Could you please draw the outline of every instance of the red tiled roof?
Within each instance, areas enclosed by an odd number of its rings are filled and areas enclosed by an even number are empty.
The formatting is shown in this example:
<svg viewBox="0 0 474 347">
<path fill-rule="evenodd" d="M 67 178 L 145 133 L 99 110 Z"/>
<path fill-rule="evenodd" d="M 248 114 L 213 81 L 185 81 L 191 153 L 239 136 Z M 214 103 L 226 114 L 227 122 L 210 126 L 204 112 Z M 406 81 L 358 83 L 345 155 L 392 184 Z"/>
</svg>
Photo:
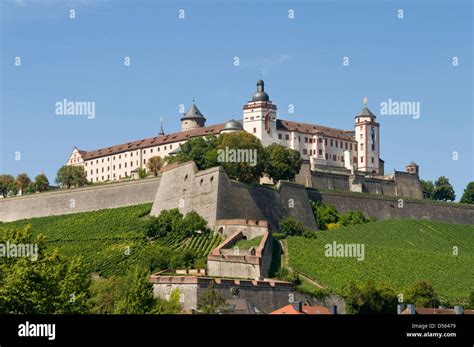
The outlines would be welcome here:
<svg viewBox="0 0 474 347">
<path fill-rule="evenodd" d="M 303 305 L 302 307 L 302 311 L 304 312 L 300 312 L 294 307 L 293 303 L 288 305 L 275 311 L 271 312 L 271 314 L 288 314 L 292 315 L 303 314 L 309 315 L 326 314 L 331 314 L 331 312 L 327 307 L 321 306 L 313 306 Z"/>
<path fill-rule="evenodd" d="M 147 138 L 109 147 L 99 149 L 90 151 L 78 150 L 84 160 L 88 160 L 92 159 L 120 153 L 127 151 L 146 148 L 176 142 L 184 141 L 190 138 L 214 134 L 218 134 L 223 128 L 225 123 L 215 125 L 164 135 L 156 136 L 158 137 Z M 354 137 L 350 134 L 354 132 L 331 128 L 318 125 L 282 120 L 277 120 L 277 130 L 290 131 L 295 131 L 310 134 L 319 134 L 348 141 L 355 141 Z"/>
<path fill-rule="evenodd" d="M 169 134 L 130 142 L 113 146 L 90 151 L 79 151 L 85 160 L 87 160 L 120 153 L 127 151 L 141 149 L 171 143 L 184 141 L 190 138 L 215 134 L 219 134 L 220 130 L 224 127 L 224 123 L 214 125 L 170 134 Z"/>
<path fill-rule="evenodd" d="M 312 134 L 321 134 L 326 136 L 340 139 L 348 141 L 356 141 L 353 135 L 350 134 L 354 131 L 349 131 L 338 129 L 321 126 L 319 125 L 303 123 L 284 120 L 277 120 L 277 130 L 291 131 L 295 131 L 303 133 Z"/>
</svg>

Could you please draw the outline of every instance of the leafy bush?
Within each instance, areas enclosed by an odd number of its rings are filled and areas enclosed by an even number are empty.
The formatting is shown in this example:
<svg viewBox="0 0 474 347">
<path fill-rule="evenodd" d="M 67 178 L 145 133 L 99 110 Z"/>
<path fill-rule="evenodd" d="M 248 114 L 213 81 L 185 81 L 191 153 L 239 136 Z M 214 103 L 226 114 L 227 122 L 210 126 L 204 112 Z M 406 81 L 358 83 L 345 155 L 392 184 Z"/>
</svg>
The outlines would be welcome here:
<svg viewBox="0 0 474 347">
<path fill-rule="evenodd" d="M 368 218 L 360 211 L 349 211 L 341 215 L 333 205 L 320 203 L 321 202 L 312 202 L 311 204 L 313 212 L 317 225 L 320 230 L 331 230 L 336 229 L 342 226 L 348 226 L 366 223 L 376 221 L 376 219 L 372 217 Z"/>
<path fill-rule="evenodd" d="M 386 285 L 382 284 L 378 286 L 375 284 L 373 280 L 370 280 L 364 285 L 359 286 L 353 283 L 349 284 L 346 290 L 345 297 L 346 303 L 352 312 L 360 314 L 372 314 L 376 313 L 391 314 L 395 314 L 398 301 L 397 297 L 393 289 Z"/>
<path fill-rule="evenodd" d="M 308 238 L 316 238 L 317 236 L 317 232 L 313 230 L 304 230 L 303 234 L 302 235 L 303 237 Z"/>
<path fill-rule="evenodd" d="M 280 232 L 290 236 L 300 236 L 304 234 L 305 228 L 303 223 L 290 216 L 283 219 L 280 223 Z"/>
<path fill-rule="evenodd" d="M 172 232 L 175 227 L 180 226 L 183 216 L 178 209 L 172 209 L 170 210 L 163 210 L 158 216 L 150 218 L 146 227 L 146 236 L 152 238 L 156 238 L 165 237 L 168 233 Z"/>
<path fill-rule="evenodd" d="M 311 205 L 318 229 L 323 230 L 327 230 L 327 224 L 334 224 L 339 221 L 340 215 L 336 208 L 332 205 L 320 203 L 312 202 Z"/>
<path fill-rule="evenodd" d="M 326 229 L 328 230 L 332 230 L 340 228 L 343 225 L 339 222 L 335 223 L 329 223 L 326 225 Z"/>
<path fill-rule="evenodd" d="M 146 229 L 146 236 L 152 238 L 162 238 L 173 232 L 180 234 L 184 237 L 190 237 L 197 231 L 208 231 L 206 220 L 194 211 L 188 212 L 184 218 L 178 209 L 171 209 L 169 210 L 164 210 L 156 217 L 151 217 L 148 222 Z"/>
<path fill-rule="evenodd" d="M 294 272 L 290 272 L 287 268 L 283 267 L 281 267 L 279 271 L 274 276 L 280 280 L 289 282 L 294 284 L 295 285 L 299 285 L 302 283 L 298 274 Z"/>
<path fill-rule="evenodd" d="M 409 287 L 405 293 L 405 302 L 414 304 L 418 307 L 436 307 L 441 303 L 433 287 L 429 282 L 425 281 L 417 281 Z"/>
<path fill-rule="evenodd" d="M 364 215 L 361 211 L 348 211 L 341 216 L 339 222 L 344 226 L 348 226 L 367 223 L 369 221 Z"/>
</svg>

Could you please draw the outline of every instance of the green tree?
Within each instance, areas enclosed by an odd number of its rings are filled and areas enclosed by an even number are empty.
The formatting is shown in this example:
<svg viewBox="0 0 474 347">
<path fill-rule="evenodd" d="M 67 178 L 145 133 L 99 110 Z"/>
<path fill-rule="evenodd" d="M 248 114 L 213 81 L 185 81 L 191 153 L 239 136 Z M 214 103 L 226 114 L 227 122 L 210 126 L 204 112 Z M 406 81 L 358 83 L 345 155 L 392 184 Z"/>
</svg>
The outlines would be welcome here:
<svg viewBox="0 0 474 347">
<path fill-rule="evenodd" d="M 27 190 L 28 187 L 31 182 L 31 180 L 27 174 L 25 173 L 19 173 L 15 181 L 16 186 L 19 191 L 20 191 L 20 189 L 22 194 L 26 194 Z"/>
<path fill-rule="evenodd" d="M 30 228 L 27 224 L 23 229 L 13 228 L 3 229 L 0 236 L 0 243 L 10 242 L 10 244 L 29 244 L 38 245 L 38 253 L 33 257 L 4 258 L 0 259 L 0 305 L 4 312 L 16 314 L 64 314 L 87 313 L 89 309 L 88 298 L 89 278 L 85 270 L 85 266 L 81 258 L 67 258 L 60 256 L 57 251 L 49 252 L 44 252 L 44 237 L 40 235 L 35 240 L 31 238 Z"/>
<path fill-rule="evenodd" d="M 30 182 L 26 190 L 26 194 L 32 194 L 37 192 L 36 186 L 34 182 Z"/>
<path fill-rule="evenodd" d="M 142 168 L 138 168 L 138 174 L 140 179 L 142 179 L 146 178 L 148 174 L 147 173 L 146 169 Z"/>
<path fill-rule="evenodd" d="M 45 174 L 43 172 L 35 177 L 35 186 L 37 190 L 37 191 L 41 192 L 49 190 L 49 181 Z"/>
<path fill-rule="evenodd" d="M 212 314 L 225 313 L 227 309 L 226 301 L 222 294 L 216 291 L 214 287 L 213 282 L 211 282 L 202 295 L 198 299 L 198 305 L 197 307 L 199 311 L 205 314 Z"/>
<path fill-rule="evenodd" d="M 422 187 L 423 193 L 423 198 L 426 199 L 434 200 L 434 185 L 432 181 L 425 180 L 421 180 Z"/>
<path fill-rule="evenodd" d="M 152 156 L 147 162 L 146 166 L 149 173 L 156 177 L 159 173 L 164 163 L 164 159 L 159 156 Z"/>
<path fill-rule="evenodd" d="M 10 190 L 11 185 L 15 183 L 15 180 L 13 176 L 11 175 L 0 175 L 0 195 L 1 193 L 3 197 L 7 197 L 9 193 L 9 188 Z"/>
<path fill-rule="evenodd" d="M 176 314 L 180 313 L 181 309 L 181 294 L 179 289 L 177 287 L 171 291 L 169 301 L 158 298 L 156 299 L 156 303 L 152 313 L 161 314 Z"/>
<path fill-rule="evenodd" d="M 197 254 L 193 251 L 188 249 L 188 250 L 181 251 L 172 256 L 170 260 L 169 267 L 172 269 L 187 268 L 185 269 L 192 268 L 194 264 L 197 259 Z"/>
<path fill-rule="evenodd" d="M 119 277 L 114 276 L 107 278 L 99 278 L 92 281 L 90 288 L 91 295 L 90 302 L 92 314 L 113 314 L 115 310 L 115 306 L 118 301 L 125 296 L 127 289 L 127 282 L 125 277 Z"/>
<path fill-rule="evenodd" d="M 469 182 L 467 186 L 464 191 L 460 201 L 462 203 L 470 204 L 474 204 L 474 182 Z"/>
<path fill-rule="evenodd" d="M 162 210 L 158 216 L 154 217 L 150 217 L 145 228 L 145 232 L 147 237 L 154 238 L 158 238 L 163 237 L 177 228 L 181 228 L 183 216 L 176 207 L 175 209 L 166 210 Z"/>
<path fill-rule="evenodd" d="M 265 153 L 263 147 L 258 138 L 253 135 L 245 132 L 222 133 L 217 139 L 218 160 L 220 165 L 222 165 L 229 177 L 229 178 L 246 183 L 250 183 L 257 182 L 263 174 L 265 167 Z M 237 153 L 245 154 L 245 156 L 241 155 L 237 155 Z"/>
<path fill-rule="evenodd" d="M 281 220 L 280 225 L 280 232 L 290 236 L 301 236 L 303 235 L 305 231 L 305 227 L 303 223 L 290 216 Z"/>
<path fill-rule="evenodd" d="M 115 306 L 115 313 L 120 314 L 149 314 L 153 313 L 155 307 L 156 301 L 153 295 L 152 285 L 148 280 L 148 276 L 147 272 L 136 269 L 130 275 L 128 286 L 128 288 L 123 298 L 118 301 Z"/>
<path fill-rule="evenodd" d="M 373 280 L 368 280 L 366 284 L 359 286 L 351 282 L 345 289 L 345 300 L 349 310 L 357 314 L 395 314 L 398 301 L 395 293 L 392 288 L 383 284 L 376 286 Z"/>
<path fill-rule="evenodd" d="M 408 287 L 405 293 L 405 302 L 414 304 L 418 307 L 436 307 L 439 305 L 440 301 L 433 287 L 429 282 L 425 281 L 417 281 Z"/>
<path fill-rule="evenodd" d="M 265 172 L 273 181 L 275 183 L 280 180 L 288 180 L 292 181 L 299 172 L 302 164 L 302 160 L 299 151 L 287 148 L 275 143 L 268 146 L 264 149 L 265 153 Z"/>
<path fill-rule="evenodd" d="M 11 196 L 16 196 L 18 193 L 19 192 L 16 183 L 12 182 L 14 183 L 10 183 L 7 188 L 8 190 L 8 194 Z"/>
<path fill-rule="evenodd" d="M 80 187 L 88 184 L 88 183 L 85 171 L 82 166 L 78 166 L 64 165 L 58 170 L 57 175 L 55 180 L 57 184 L 63 187 L 69 188 L 74 187 Z"/>
<path fill-rule="evenodd" d="M 437 200 L 446 201 L 451 200 L 449 201 L 454 201 L 455 199 L 455 194 L 453 186 L 449 183 L 449 179 L 444 176 L 440 176 L 436 182 L 435 180 L 435 186 L 433 194 L 433 197 Z"/>
<path fill-rule="evenodd" d="M 193 138 L 180 145 L 180 151 L 176 154 L 172 156 L 168 156 L 165 160 L 169 163 L 184 163 L 190 161 L 194 162 L 199 170 L 204 170 L 209 168 L 218 166 L 219 164 L 217 160 L 217 137 L 213 135 L 209 135 L 209 136 Z"/>
<path fill-rule="evenodd" d="M 188 212 L 183 219 L 182 228 L 183 231 L 186 235 L 188 237 L 192 236 L 196 231 L 207 232 L 208 232 L 207 225 L 207 221 L 197 213 L 193 210 L 193 211 Z"/>
<path fill-rule="evenodd" d="M 312 202 L 311 205 L 318 229 L 323 230 L 327 230 L 327 224 L 334 224 L 338 222 L 340 218 L 340 215 L 334 205 L 319 203 L 321 202 Z"/>
</svg>

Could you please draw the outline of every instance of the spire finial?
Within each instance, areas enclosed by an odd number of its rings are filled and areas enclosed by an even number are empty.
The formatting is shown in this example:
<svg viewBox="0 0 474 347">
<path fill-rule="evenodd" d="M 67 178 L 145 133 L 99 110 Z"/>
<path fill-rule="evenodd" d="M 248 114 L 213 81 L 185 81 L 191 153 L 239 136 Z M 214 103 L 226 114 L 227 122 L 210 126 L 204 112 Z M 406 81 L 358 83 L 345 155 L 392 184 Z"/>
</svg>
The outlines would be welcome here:
<svg viewBox="0 0 474 347">
<path fill-rule="evenodd" d="M 163 117 L 160 117 L 160 130 L 159 135 L 165 135 L 163 128 Z"/>
<path fill-rule="evenodd" d="M 195 102 L 195 97 L 193 95 L 192 100 L 193 105 Z"/>
<path fill-rule="evenodd" d="M 366 97 L 365 96 L 363 100 L 364 106 L 367 106 L 368 102 L 368 98 Z"/>
</svg>

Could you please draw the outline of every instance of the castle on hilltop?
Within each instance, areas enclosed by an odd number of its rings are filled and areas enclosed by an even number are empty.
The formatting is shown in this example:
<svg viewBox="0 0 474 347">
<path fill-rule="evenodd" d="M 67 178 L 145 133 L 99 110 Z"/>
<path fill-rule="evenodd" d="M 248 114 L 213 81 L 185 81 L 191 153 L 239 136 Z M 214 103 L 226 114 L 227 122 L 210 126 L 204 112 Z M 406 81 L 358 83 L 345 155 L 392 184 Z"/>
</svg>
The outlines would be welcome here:
<svg viewBox="0 0 474 347">
<path fill-rule="evenodd" d="M 275 143 L 299 151 L 304 163 L 302 172 L 297 177 L 297 182 L 314 188 L 333 189 L 422 198 L 422 191 L 420 182 L 418 165 L 411 163 L 406 167 L 406 172 L 397 172 L 384 176 L 384 162 L 380 157 L 380 125 L 376 120 L 376 116 L 367 108 L 367 101 L 365 97 L 363 110 L 355 116 L 354 130 L 337 129 L 324 126 L 279 119 L 277 115 L 277 107 L 271 100 L 265 89 L 263 80 L 257 80 L 257 89 L 251 100 L 244 104 L 242 121 L 230 120 L 224 123 L 206 126 L 206 118 L 193 101 L 188 111 L 181 116 L 181 132 L 165 134 L 162 125 L 157 136 L 99 149 L 86 151 L 75 148 L 67 161 L 67 165 L 79 165 L 84 167 L 89 182 L 101 182 L 121 180 L 127 178 L 138 178 L 138 169 L 145 168 L 149 159 L 154 156 L 164 157 L 179 152 L 181 144 L 192 138 L 209 135 L 217 135 L 221 133 L 245 131 L 254 135 L 266 146 Z M 397 180 L 409 185 L 410 189 L 403 189 Z"/>
</svg>

